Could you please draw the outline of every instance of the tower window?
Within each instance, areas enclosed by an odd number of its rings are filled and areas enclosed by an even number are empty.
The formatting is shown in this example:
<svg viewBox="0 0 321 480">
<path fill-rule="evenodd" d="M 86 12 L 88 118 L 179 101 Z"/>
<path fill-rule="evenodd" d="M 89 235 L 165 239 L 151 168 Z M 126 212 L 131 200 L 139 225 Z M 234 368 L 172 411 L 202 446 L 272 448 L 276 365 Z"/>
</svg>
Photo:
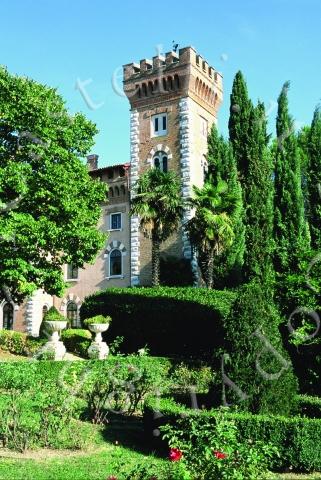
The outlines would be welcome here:
<svg viewBox="0 0 321 480">
<path fill-rule="evenodd" d="M 69 301 L 67 305 L 67 318 L 71 328 L 76 328 L 79 326 L 78 323 L 78 309 L 76 303 L 72 301 Z"/>
<path fill-rule="evenodd" d="M 110 214 L 110 230 L 120 230 L 121 228 L 121 213 L 114 213 Z"/>
<path fill-rule="evenodd" d="M 153 164 L 155 168 L 157 168 L 166 173 L 167 171 L 168 173 L 168 158 L 166 153 L 164 152 L 157 152 L 154 156 L 153 160 Z"/>
<path fill-rule="evenodd" d="M 79 269 L 71 263 L 67 265 L 67 280 L 78 280 Z"/>
<path fill-rule="evenodd" d="M 14 309 L 11 303 L 6 303 L 3 308 L 3 329 L 10 330 L 14 329 L 13 328 L 13 325 Z"/>
<path fill-rule="evenodd" d="M 117 277 L 122 275 L 122 255 L 120 250 L 119 249 L 115 249 L 110 252 L 109 261 L 109 276 L 112 277 Z"/>
<path fill-rule="evenodd" d="M 167 115 L 166 113 L 164 114 L 156 115 L 152 116 L 152 136 L 162 136 L 167 134 Z"/>
</svg>

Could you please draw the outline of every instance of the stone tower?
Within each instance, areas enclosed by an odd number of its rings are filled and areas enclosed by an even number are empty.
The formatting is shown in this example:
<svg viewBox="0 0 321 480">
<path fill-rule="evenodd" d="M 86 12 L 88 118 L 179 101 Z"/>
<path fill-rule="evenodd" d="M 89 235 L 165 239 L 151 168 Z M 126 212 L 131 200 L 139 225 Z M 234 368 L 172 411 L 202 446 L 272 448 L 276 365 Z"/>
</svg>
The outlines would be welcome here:
<svg viewBox="0 0 321 480">
<path fill-rule="evenodd" d="M 142 59 L 139 64 L 133 63 L 124 65 L 124 91 L 129 100 L 131 108 L 130 121 L 130 186 L 134 186 L 141 173 L 152 167 L 175 171 L 181 177 L 183 198 L 188 198 L 192 192 L 192 185 L 202 186 L 206 167 L 207 135 L 213 123 L 217 121 L 217 113 L 222 100 L 222 76 L 203 58 L 191 47 L 181 48 L 178 53 L 172 51 L 163 56 L 155 56 L 152 60 Z M 151 275 L 151 250 L 149 241 L 139 231 L 139 221 L 137 217 L 131 217 L 131 285 L 149 284 Z M 177 235 L 165 243 L 163 250 L 167 255 L 191 259 L 191 248 L 185 233 L 181 228 Z M 184 215 L 183 222 L 191 217 L 191 212 L 187 210 Z"/>
</svg>

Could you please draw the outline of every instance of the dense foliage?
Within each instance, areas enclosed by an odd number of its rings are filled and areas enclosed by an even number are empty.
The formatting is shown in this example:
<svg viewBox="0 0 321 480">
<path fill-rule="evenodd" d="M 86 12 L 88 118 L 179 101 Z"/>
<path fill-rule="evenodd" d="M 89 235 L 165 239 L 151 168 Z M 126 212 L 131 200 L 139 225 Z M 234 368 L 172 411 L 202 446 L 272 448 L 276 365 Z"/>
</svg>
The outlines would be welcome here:
<svg viewBox="0 0 321 480">
<path fill-rule="evenodd" d="M 275 177 L 274 181 L 275 189 L 274 207 L 275 211 L 274 220 L 274 229 L 275 247 L 274 264 L 278 277 L 278 291 L 279 303 L 283 311 L 288 315 L 298 306 L 293 299 L 293 294 L 289 285 L 296 278 L 302 274 L 302 263 L 309 253 L 310 245 L 309 227 L 306 219 L 303 193 L 302 188 L 300 149 L 294 127 L 293 120 L 289 114 L 288 101 L 288 96 L 289 83 L 285 83 L 278 99 L 278 110 L 276 126 L 277 134 L 277 143 L 275 147 Z"/>
<path fill-rule="evenodd" d="M 241 199 L 237 191 L 231 189 L 227 183 L 220 179 L 216 182 L 210 177 L 201 188 L 193 186 L 193 196 L 189 201 L 190 207 L 194 209 L 195 213 L 185 226 L 193 247 L 199 252 L 206 266 L 201 269 L 207 288 L 213 288 L 214 280 L 214 258 L 220 256 L 228 250 L 233 245 L 235 238 L 233 217 L 234 219 L 241 207 Z"/>
<path fill-rule="evenodd" d="M 266 120 L 264 104 L 260 103 L 251 110 L 248 138 L 248 158 L 247 173 L 242 183 L 245 209 L 245 223 L 246 227 L 245 238 L 245 246 L 244 275 L 247 280 L 251 280 L 252 278 L 259 279 L 266 287 L 270 287 L 274 277 L 272 264 L 274 247 L 273 238 L 273 194 L 274 190 L 273 179 L 273 167 L 272 156 L 269 151 L 268 146 L 268 142 L 269 138 L 266 131 Z"/>
<path fill-rule="evenodd" d="M 211 178 L 215 184 L 223 180 L 228 185 L 228 191 L 237 201 L 230 217 L 234 234 L 234 239 L 232 245 L 224 251 L 219 256 L 215 256 L 213 260 L 214 266 L 214 281 L 215 285 L 221 287 L 235 285 L 239 284 L 241 280 L 241 274 L 243 262 L 245 237 L 244 238 L 243 209 L 242 192 L 237 170 L 236 160 L 229 142 L 225 140 L 223 136 L 219 134 L 214 123 L 208 138 L 208 151 L 207 155 L 208 169 L 208 173 L 207 178 Z M 202 252 L 199 252 L 201 268 L 206 271 L 206 258 L 203 259 Z"/>
<path fill-rule="evenodd" d="M 80 159 L 85 156 L 93 144 L 96 127 L 81 114 L 70 116 L 67 111 L 63 100 L 54 89 L 42 85 L 27 78 L 10 75 L 5 68 L 0 68 L 0 204 L 1 208 L 0 225 L 0 284 L 6 288 L 6 295 L 10 294 L 14 300 L 19 301 L 40 287 L 50 294 L 59 295 L 64 291 L 65 284 L 61 267 L 66 263 L 72 263 L 80 268 L 87 262 L 92 261 L 103 243 L 103 236 L 96 228 L 101 211 L 100 204 L 105 198 L 105 186 L 100 182 L 92 180 Z"/>
<path fill-rule="evenodd" d="M 254 413 L 261 413 L 288 414 L 291 410 L 297 388 L 297 383 L 289 357 L 283 347 L 279 327 L 281 319 L 274 305 L 270 295 L 259 282 L 252 281 L 241 288 L 229 315 L 224 324 L 224 347 L 221 351 L 224 368 L 224 374 L 228 377 L 213 390 L 216 396 L 221 390 L 223 404 L 237 404 L 241 410 L 248 410 Z"/>
<path fill-rule="evenodd" d="M 248 441 L 251 446 L 257 442 L 266 445 L 271 445 L 275 447 L 277 452 L 269 459 L 269 467 L 277 470 L 290 468 L 296 471 L 321 471 L 321 446 L 319 440 L 321 432 L 321 420 L 295 416 L 291 417 L 264 415 L 253 415 L 249 413 L 231 412 L 225 413 L 225 418 L 236 425 L 239 441 L 243 444 Z M 146 431 L 154 441 L 155 446 L 165 445 L 153 434 L 157 429 L 161 431 L 163 425 L 167 424 L 176 426 L 182 417 L 193 418 L 193 431 L 201 431 L 205 427 L 212 433 L 217 423 L 218 410 L 207 411 L 191 409 L 170 399 L 157 399 L 149 398 L 145 404 L 144 417 L 144 423 Z M 185 435 L 192 435 L 192 432 L 185 431 Z"/>
<path fill-rule="evenodd" d="M 235 298 L 235 293 L 231 291 L 212 291 L 205 289 L 161 287 L 157 288 L 127 288 L 121 289 L 111 288 L 87 297 L 81 308 L 80 315 L 82 319 L 98 314 L 109 315 L 114 319 L 106 335 L 106 339 L 124 336 L 122 350 L 127 353 L 135 352 L 139 348 L 147 345 L 152 355 L 170 355 L 193 356 L 211 355 L 216 347 L 222 345 L 223 339 L 222 321 L 228 314 Z"/>
</svg>

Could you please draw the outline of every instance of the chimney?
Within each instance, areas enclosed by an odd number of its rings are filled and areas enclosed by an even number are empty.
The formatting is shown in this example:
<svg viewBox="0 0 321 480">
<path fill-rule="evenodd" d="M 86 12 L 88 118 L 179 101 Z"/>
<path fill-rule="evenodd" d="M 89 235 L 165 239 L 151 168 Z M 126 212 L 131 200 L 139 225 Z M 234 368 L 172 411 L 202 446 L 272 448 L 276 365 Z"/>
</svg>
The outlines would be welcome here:
<svg viewBox="0 0 321 480">
<path fill-rule="evenodd" d="M 89 171 L 93 171 L 98 169 L 98 160 L 99 156 L 95 154 L 92 154 L 87 156 L 87 166 Z"/>
</svg>

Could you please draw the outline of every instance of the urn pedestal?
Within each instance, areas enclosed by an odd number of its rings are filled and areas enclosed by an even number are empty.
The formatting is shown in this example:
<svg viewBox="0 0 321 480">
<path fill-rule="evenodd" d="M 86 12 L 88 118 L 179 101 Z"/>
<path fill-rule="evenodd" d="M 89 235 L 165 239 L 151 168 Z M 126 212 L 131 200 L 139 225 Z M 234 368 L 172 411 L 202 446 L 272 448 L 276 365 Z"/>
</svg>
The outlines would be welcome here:
<svg viewBox="0 0 321 480">
<path fill-rule="evenodd" d="M 88 350 L 88 354 L 89 358 L 102 360 L 106 358 L 109 352 L 109 348 L 106 342 L 102 342 L 102 333 L 108 330 L 110 324 L 104 323 L 106 324 L 92 324 L 88 325 L 89 330 L 96 335 L 93 341 Z"/>
<path fill-rule="evenodd" d="M 54 352 L 54 360 L 62 360 L 66 353 L 66 349 L 63 343 L 60 339 L 60 332 L 67 327 L 67 321 L 44 321 L 51 335 L 48 341 L 45 346 L 45 350 L 52 351 Z"/>
</svg>

